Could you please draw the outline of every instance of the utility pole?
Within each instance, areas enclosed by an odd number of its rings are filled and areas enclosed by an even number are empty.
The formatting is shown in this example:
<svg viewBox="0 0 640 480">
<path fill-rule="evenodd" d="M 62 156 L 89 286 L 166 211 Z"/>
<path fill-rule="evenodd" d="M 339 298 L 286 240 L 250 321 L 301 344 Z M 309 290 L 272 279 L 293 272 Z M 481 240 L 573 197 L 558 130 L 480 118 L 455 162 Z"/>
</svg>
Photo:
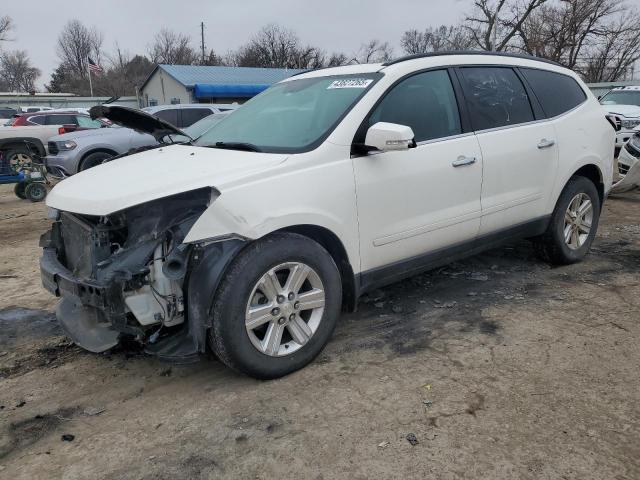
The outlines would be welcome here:
<svg viewBox="0 0 640 480">
<path fill-rule="evenodd" d="M 201 42 L 202 62 L 203 66 L 205 62 L 205 51 L 204 32 L 204 22 L 201 22 Z"/>
</svg>

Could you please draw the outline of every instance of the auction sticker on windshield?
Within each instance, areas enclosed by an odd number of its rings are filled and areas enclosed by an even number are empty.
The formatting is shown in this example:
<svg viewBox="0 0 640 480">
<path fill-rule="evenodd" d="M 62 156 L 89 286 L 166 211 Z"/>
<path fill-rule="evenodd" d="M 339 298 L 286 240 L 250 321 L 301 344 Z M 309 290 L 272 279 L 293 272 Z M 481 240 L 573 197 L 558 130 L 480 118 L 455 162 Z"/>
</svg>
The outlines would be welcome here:
<svg viewBox="0 0 640 480">
<path fill-rule="evenodd" d="M 326 89 L 334 89 L 353 88 L 364 89 L 368 87 L 373 81 L 373 79 L 357 78 L 353 78 L 349 79 L 334 80 Z"/>
</svg>

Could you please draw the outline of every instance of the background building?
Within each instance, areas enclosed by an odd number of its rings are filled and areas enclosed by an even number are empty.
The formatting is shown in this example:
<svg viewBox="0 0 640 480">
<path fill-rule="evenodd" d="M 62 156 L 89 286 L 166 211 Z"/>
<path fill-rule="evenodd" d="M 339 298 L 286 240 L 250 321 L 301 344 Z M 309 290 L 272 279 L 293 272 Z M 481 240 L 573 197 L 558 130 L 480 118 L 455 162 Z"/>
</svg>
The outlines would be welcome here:
<svg viewBox="0 0 640 480">
<path fill-rule="evenodd" d="M 215 66 L 169 65 L 159 64 L 140 87 L 141 107 L 167 104 L 190 103 L 241 103 L 256 95 L 275 83 L 302 71 L 303 70 Z"/>
</svg>

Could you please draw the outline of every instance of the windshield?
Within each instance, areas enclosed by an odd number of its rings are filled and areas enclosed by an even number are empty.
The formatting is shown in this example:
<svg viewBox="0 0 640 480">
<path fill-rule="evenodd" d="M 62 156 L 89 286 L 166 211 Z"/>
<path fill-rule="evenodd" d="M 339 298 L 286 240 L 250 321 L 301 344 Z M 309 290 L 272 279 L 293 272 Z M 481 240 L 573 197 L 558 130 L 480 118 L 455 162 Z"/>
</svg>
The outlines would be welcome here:
<svg viewBox="0 0 640 480">
<path fill-rule="evenodd" d="M 195 139 L 199 137 L 212 127 L 217 124 L 229 114 L 227 113 L 222 113 L 218 114 L 213 114 L 203 118 L 190 126 L 182 129 L 190 138 Z"/>
<path fill-rule="evenodd" d="M 607 94 L 600 100 L 603 105 L 631 105 L 640 106 L 640 91 L 612 91 Z"/>
<path fill-rule="evenodd" d="M 328 135 L 347 112 L 382 75 L 375 73 L 353 75 L 331 76 L 292 80 L 277 84 L 252 99 L 199 138 L 196 145 L 224 148 L 232 148 L 241 144 L 253 150 L 268 152 L 289 153 L 305 151 L 315 147 Z"/>
</svg>

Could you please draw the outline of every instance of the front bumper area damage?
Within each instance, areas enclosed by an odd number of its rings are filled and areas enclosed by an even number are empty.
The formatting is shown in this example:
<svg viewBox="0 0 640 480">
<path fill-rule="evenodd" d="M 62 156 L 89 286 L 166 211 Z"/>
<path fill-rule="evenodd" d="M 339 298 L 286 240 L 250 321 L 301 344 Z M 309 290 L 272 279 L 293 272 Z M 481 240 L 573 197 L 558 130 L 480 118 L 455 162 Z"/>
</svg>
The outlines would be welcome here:
<svg viewBox="0 0 640 480">
<path fill-rule="evenodd" d="M 186 245 L 183 240 L 191 227 L 215 196 L 215 190 L 205 188 L 146 203 L 105 217 L 92 217 L 62 212 L 49 231 L 41 239 L 43 254 L 40 261 L 42 280 L 45 288 L 61 299 L 56 312 L 60 324 L 75 343 L 91 352 L 101 352 L 110 349 L 126 338 L 140 342 L 148 353 L 170 360 L 181 362 L 196 361 L 206 350 L 206 333 L 210 323 L 209 316 L 213 295 L 222 273 L 235 254 L 245 243 L 240 239 Z"/>
</svg>

